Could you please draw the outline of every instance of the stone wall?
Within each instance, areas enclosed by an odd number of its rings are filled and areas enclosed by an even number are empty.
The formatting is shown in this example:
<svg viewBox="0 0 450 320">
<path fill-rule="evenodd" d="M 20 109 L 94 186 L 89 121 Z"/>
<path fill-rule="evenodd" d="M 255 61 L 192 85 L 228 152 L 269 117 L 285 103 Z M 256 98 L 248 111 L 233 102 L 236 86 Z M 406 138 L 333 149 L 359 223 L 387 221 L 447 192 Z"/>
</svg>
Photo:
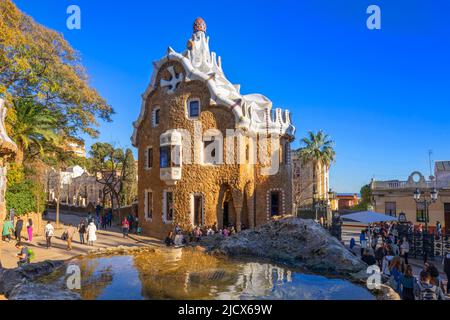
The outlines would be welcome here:
<svg viewBox="0 0 450 320">
<path fill-rule="evenodd" d="M 203 132 L 209 129 L 216 129 L 221 132 L 226 146 L 226 130 L 235 128 L 236 120 L 231 110 L 227 108 L 210 104 L 210 92 L 202 81 L 191 81 L 180 83 L 175 94 L 169 95 L 159 88 L 150 94 L 147 100 L 146 111 L 143 122 L 138 130 L 138 141 L 139 163 L 138 168 L 139 216 L 144 233 L 163 239 L 176 223 L 186 230 L 192 228 L 193 219 L 191 215 L 192 199 L 193 194 L 201 195 L 204 200 L 204 222 L 206 226 L 215 223 L 221 228 L 223 215 L 223 205 L 226 200 L 229 204 L 229 222 L 240 226 L 239 221 L 250 227 L 258 225 L 268 222 L 268 199 L 270 191 L 279 191 L 283 196 L 282 201 L 284 214 L 291 214 L 292 208 L 292 189 L 290 175 L 290 168 L 284 164 L 280 164 L 280 171 L 275 176 L 261 176 L 259 172 L 259 165 L 239 164 L 208 165 L 194 164 L 182 164 L 182 179 L 175 186 L 169 186 L 160 179 L 159 156 L 160 135 L 170 129 L 186 129 L 194 137 L 194 121 L 187 118 L 186 103 L 191 98 L 198 98 L 201 102 L 201 113 L 199 119 Z M 163 222 L 163 191 L 174 191 L 174 222 Z M 184 71 L 178 62 L 169 62 L 161 67 L 156 83 L 162 78 L 169 79 L 168 67 L 173 66 L 177 73 Z M 145 219 L 144 211 L 145 207 L 144 199 L 146 191 L 151 191 L 153 195 L 153 202 L 152 219 Z M 145 154 L 148 147 L 153 147 L 153 169 L 145 169 Z M 160 108 L 160 124 L 152 129 L 152 107 Z M 192 148 L 199 148 L 200 141 L 192 142 Z M 257 171 L 255 175 L 255 166 Z"/>
</svg>

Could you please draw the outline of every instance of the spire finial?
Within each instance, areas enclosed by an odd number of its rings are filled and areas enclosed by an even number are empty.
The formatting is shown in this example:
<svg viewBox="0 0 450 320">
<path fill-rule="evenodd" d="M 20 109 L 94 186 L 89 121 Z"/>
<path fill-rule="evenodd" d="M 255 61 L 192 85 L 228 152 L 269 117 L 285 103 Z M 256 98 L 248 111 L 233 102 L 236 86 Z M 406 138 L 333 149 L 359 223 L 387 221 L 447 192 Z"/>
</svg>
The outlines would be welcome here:
<svg viewBox="0 0 450 320">
<path fill-rule="evenodd" d="M 194 33 L 198 32 L 199 31 L 206 32 L 206 24 L 204 20 L 200 17 L 198 17 L 194 22 L 193 29 Z"/>
</svg>

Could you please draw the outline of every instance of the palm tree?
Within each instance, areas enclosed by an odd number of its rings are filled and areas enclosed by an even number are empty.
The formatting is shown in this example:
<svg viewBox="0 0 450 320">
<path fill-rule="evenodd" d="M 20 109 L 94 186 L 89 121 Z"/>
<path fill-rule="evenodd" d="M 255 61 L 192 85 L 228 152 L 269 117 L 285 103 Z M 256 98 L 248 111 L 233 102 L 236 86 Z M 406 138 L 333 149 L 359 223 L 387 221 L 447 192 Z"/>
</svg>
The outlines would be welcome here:
<svg viewBox="0 0 450 320">
<path fill-rule="evenodd" d="M 336 153 L 333 147 L 334 143 L 327 134 L 320 130 L 317 134 L 310 132 L 308 133 L 308 137 L 302 139 L 301 141 L 304 146 L 299 151 L 302 162 L 306 163 L 312 161 L 316 165 L 321 163 L 329 167 L 335 160 Z"/>
<path fill-rule="evenodd" d="M 335 160 L 336 153 L 333 147 L 334 143 L 327 134 L 320 130 L 317 134 L 310 132 L 308 133 L 308 137 L 303 138 L 300 142 L 304 145 L 298 152 L 301 160 L 303 164 L 312 163 L 313 167 L 313 176 L 315 177 L 312 182 L 313 188 L 313 192 L 316 191 L 316 185 L 318 177 L 318 173 L 323 166 L 329 167 Z"/>
<path fill-rule="evenodd" d="M 26 160 L 44 154 L 44 151 L 48 145 L 55 145 L 58 140 L 58 136 L 56 132 L 57 124 L 57 118 L 43 106 L 30 99 L 16 99 L 13 104 L 14 115 L 8 118 L 8 124 L 11 130 L 11 137 L 18 146 L 18 150 L 16 160 L 18 163 L 22 163 Z"/>
</svg>

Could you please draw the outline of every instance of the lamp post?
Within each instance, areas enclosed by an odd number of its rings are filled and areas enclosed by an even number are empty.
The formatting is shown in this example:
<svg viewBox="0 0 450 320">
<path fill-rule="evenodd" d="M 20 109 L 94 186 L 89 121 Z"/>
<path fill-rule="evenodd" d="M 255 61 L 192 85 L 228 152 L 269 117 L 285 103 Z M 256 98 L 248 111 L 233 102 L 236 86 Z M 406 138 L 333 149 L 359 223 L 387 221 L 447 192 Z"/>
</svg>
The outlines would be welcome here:
<svg viewBox="0 0 450 320">
<path fill-rule="evenodd" d="M 315 212 L 315 220 L 318 221 L 319 219 L 318 214 L 319 210 L 322 211 L 327 211 L 327 221 L 329 221 L 330 212 L 331 208 L 330 207 L 331 203 L 330 201 L 334 196 L 334 192 L 330 189 L 328 193 L 328 199 L 320 199 L 318 192 L 314 189 L 313 198 L 313 205 Z"/>
<path fill-rule="evenodd" d="M 319 196 L 317 191 L 314 188 L 313 197 L 313 205 L 315 212 L 315 221 L 319 220 L 318 219 L 318 200 Z"/>
<path fill-rule="evenodd" d="M 332 220 L 332 214 L 333 210 L 331 206 L 332 206 L 332 202 L 335 198 L 335 194 L 330 187 L 328 194 L 327 209 L 327 220 L 328 224 L 331 224 Z"/>
<path fill-rule="evenodd" d="M 428 232 L 429 212 L 429 207 L 431 204 L 436 202 L 438 198 L 438 192 L 436 188 L 432 188 L 430 192 L 430 199 L 426 199 L 423 192 L 418 188 L 417 188 L 413 195 L 415 201 L 418 205 L 420 203 L 424 205 L 425 211 L 425 229 L 427 234 Z"/>
<path fill-rule="evenodd" d="M 420 203 L 424 205 L 425 209 L 425 231 L 422 235 L 423 245 L 423 259 L 426 263 L 428 259 L 428 253 L 431 252 L 432 254 L 432 250 L 430 247 L 429 236 L 428 232 L 429 210 L 429 206 L 437 201 L 438 197 L 438 192 L 436 188 L 432 188 L 430 191 L 430 199 L 426 199 L 420 189 L 417 188 L 413 195 L 415 201 L 418 205 Z"/>
</svg>

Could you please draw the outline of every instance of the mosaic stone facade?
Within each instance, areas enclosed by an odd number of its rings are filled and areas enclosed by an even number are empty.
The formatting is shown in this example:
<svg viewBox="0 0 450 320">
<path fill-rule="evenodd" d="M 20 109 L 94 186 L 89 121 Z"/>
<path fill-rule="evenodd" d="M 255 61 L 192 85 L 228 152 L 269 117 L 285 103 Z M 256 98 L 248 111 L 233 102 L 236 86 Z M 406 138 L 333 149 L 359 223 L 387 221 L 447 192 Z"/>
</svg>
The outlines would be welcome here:
<svg viewBox="0 0 450 320">
<path fill-rule="evenodd" d="M 162 59 L 154 63 L 154 71 L 151 83 L 144 94 L 140 116 L 134 124 L 135 129 L 132 139 L 133 145 L 138 148 L 139 157 L 138 168 L 139 218 L 144 234 L 162 238 L 178 224 L 187 231 L 195 225 L 216 225 L 220 228 L 233 224 L 238 230 L 242 227 L 254 227 L 264 223 L 274 216 L 292 214 L 292 194 L 290 144 L 293 140 L 295 129 L 291 123 L 289 111 L 272 108 L 272 101 L 260 94 L 240 95 L 240 86 L 231 84 L 225 76 L 221 67 L 221 59 L 209 50 L 209 40 L 205 33 L 206 27 L 197 19 L 194 26 L 194 32 L 185 52 L 181 54 L 170 48 Z M 214 136 L 212 153 L 223 161 L 205 162 L 205 152 L 211 155 L 207 136 Z M 268 162 L 260 154 L 273 154 L 269 151 L 277 150 L 276 159 Z M 270 137 L 269 149 L 262 148 L 261 136 Z M 228 135 L 228 130 L 240 130 L 239 139 Z M 268 174 L 267 167 L 276 163 L 277 170 Z M 193 155 L 190 161 L 186 161 L 188 153 Z M 175 163 L 174 158 L 179 158 L 179 163 Z M 231 150 L 229 146 L 238 146 Z"/>
</svg>

